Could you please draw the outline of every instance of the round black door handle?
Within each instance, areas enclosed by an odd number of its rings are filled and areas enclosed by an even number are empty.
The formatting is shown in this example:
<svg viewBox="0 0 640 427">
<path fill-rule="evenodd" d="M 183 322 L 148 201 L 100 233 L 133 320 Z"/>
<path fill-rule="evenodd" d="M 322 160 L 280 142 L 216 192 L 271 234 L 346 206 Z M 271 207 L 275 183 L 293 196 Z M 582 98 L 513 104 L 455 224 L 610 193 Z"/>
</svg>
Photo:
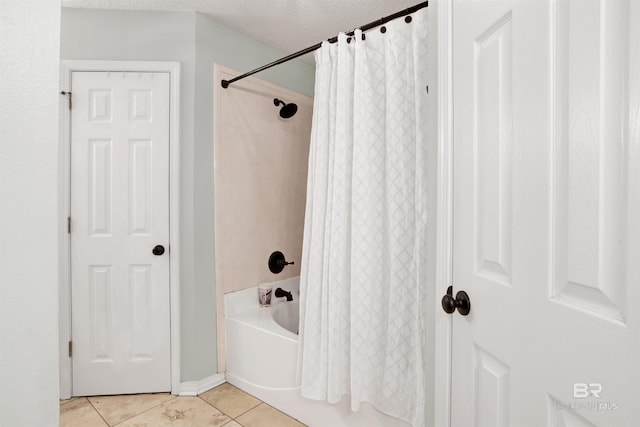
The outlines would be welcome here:
<svg viewBox="0 0 640 427">
<path fill-rule="evenodd" d="M 154 255 L 159 256 L 164 254 L 165 250 L 164 246 L 160 245 L 156 245 L 153 249 L 152 252 Z"/>
<path fill-rule="evenodd" d="M 465 291 L 458 291 L 454 300 L 452 293 L 452 287 L 449 287 L 447 294 L 443 297 L 441 302 L 443 310 L 447 313 L 451 314 L 457 309 L 460 314 L 464 316 L 468 315 L 470 311 L 471 304 L 468 295 Z"/>
</svg>

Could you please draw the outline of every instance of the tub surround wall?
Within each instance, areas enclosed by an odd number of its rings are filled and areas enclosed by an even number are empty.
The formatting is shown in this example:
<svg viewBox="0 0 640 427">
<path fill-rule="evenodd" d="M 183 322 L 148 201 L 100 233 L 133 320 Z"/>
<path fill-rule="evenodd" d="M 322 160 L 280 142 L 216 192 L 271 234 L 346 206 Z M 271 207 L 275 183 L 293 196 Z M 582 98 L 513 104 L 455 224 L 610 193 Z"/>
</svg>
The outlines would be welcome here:
<svg viewBox="0 0 640 427">
<path fill-rule="evenodd" d="M 234 84 L 228 89 L 217 89 L 216 96 L 214 159 L 216 246 L 216 260 L 218 285 L 224 293 L 255 287 L 259 282 L 271 282 L 299 276 L 306 198 L 307 167 L 311 128 L 312 98 L 285 89 L 256 78 L 248 78 Z M 280 274 L 270 273 L 267 263 L 270 255 L 275 250 L 281 251 L 288 261 L 295 261 L 294 265 L 286 266 Z M 298 104 L 298 112 L 290 119 L 280 119 L 279 110 L 273 103 L 274 97 Z M 220 67 L 219 76 L 226 79 L 236 76 L 237 72 Z"/>
<path fill-rule="evenodd" d="M 180 186 L 181 190 L 180 212 L 181 254 L 181 382 L 198 381 L 217 373 L 215 274 L 212 261 L 214 257 L 212 143 L 212 77 L 213 63 L 217 62 L 243 70 L 250 70 L 286 54 L 199 14 L 190 12 L 130 11 L 62 8 L 61 59 L 78 59 L 156 61 L 179 61 L 181 65 L 181 166 Z M 300 61 L 293 61 L 277 72 L 266 73 L 263 77 L 307 94 L 312 94 L 314 81 L 314 66 Z"/>
<path fill-rule="evenodd" d="M 231 85 L 227 90 L 215 86 L 214 151 L 216 270 L 218 292 L 219 370 L 224 370 L 224 344 L 221 339 L 224 335 L 223 294 L 257 286 L 261 282 L 271 282 L 299 276 L 305 212 L 307 167 L 312 115 L 312 98 L 297 93 L 256 78 L 248 78 Z M 267 264 L 270 254 L 277 250 L 283 252 L 287 260 L 296 262 L 277 274 L 271 273 Z M 282 119 L 273 101 L 274 97 L 298 104 L 298 112 L 291 119 Z M 218 66 L 213 80 L 230 79 L 239 73 Z"/>
</svg>

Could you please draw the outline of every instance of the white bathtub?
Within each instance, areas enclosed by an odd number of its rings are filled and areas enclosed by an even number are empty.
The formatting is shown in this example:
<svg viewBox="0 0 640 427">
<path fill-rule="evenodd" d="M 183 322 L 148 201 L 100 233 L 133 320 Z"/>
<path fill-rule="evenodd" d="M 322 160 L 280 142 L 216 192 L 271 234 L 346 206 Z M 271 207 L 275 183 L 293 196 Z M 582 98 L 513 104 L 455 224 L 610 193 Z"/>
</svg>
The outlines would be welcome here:
<svg viewBox="0 0 640 427">
<path fill-rule="evenodd" d="M 293 312 L 299 297 L 299 277 L 273 283 L 273 294 L 278 286 L 293 293 L 294 303 L 287 303 L 285 298 L 278 299 L 272 296 L 272 308 L 262 308 L 258 306 L 257 287 L 225 295 L 226 349 L 226 380 L 232 384 L 312 427 L 406 427 L 408 424 L 379 412 L 367 404 L 362 404 L 358 413 L 352 413 L 349 407 L 348 398 L 335 405 L 302 398 L 300 394 L 300 386 L 296 376 L 297 368 L 298 338 L 297 334 L 280 326 L 274 319 L 273 312 L 281 324 L 288 324 L 289 329 L 297 330 L 296 321 L 284 315 L 288 312 Z"/>
</svg>

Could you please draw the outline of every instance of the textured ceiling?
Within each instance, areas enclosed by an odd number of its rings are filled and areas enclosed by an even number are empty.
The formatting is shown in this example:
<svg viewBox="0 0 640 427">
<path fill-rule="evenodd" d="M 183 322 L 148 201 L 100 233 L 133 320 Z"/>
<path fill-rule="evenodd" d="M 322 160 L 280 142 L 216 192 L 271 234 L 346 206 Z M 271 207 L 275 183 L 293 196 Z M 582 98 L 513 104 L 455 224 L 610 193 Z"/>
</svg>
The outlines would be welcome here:
<svg viewBox="0 0 640 427">
<path fill-rule="evenodd" d="M 107 9 L 154 10 L 175 11 L 196 11 L 288 53 L 292 53 L 334 36 L 341 31 L 347 31 L 421 2 L 423 0 L 62 0 L 63 7 Z M 307 55 L 306 60 L 311 60 Z"/>
</svg>

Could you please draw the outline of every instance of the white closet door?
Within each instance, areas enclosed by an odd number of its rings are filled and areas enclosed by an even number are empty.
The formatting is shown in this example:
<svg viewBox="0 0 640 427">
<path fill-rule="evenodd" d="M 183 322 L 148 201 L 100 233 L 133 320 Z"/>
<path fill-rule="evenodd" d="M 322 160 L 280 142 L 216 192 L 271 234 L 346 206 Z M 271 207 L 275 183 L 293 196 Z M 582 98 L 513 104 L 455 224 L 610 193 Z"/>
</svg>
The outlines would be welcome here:
<svg viewBox="0 0 640 427">
<path fill-rule="evenodd" d="M 171 387 L 170 368 L 169 213 L 169 73 L 73 72 L 72 77 L 71 205 L 71 255 L 72 287 L 73 396 L 169 391 Z"/>
</svg>

